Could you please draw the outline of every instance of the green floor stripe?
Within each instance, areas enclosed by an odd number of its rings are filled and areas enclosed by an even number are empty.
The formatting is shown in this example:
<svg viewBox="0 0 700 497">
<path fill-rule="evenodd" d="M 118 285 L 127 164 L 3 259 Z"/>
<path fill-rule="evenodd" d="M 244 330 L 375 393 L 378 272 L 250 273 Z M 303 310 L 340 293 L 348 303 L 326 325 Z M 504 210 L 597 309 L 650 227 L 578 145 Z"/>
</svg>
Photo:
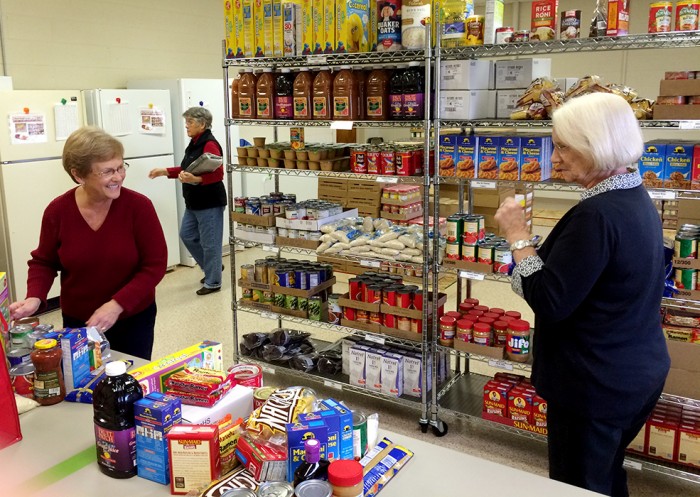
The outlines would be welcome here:
<svg viewBox="0 0 700 497">
<path fill-rule="evenodd" d="M 21 485 L 21 489 L 30 492 L 36 492 L 45 488 L 91 464 L 96 464 L 96 448 L 92 446 L 53 466 L 28 480 Z"/>
</svg>

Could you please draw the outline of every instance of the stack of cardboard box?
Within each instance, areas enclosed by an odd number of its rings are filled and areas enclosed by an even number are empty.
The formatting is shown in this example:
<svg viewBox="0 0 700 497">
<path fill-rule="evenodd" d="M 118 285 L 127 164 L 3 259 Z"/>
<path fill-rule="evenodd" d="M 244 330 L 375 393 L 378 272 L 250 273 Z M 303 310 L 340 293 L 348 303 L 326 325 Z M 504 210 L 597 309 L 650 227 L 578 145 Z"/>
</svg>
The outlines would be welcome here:
<svg viewBox="0 0 700 497">
<path fill-rule="evenodd" d="M 524 205 L 526 212 L 526 217 L 527 223 L 530 229 L 532 228 L 532 210 L 533 196 L 532 192 L 521 192 L 512 187 L 499 187 L 494 189 L 480 188 L 476 188 L 472 189 L 473 200 L 472 201 L 472 214 L 479 214 L 484 216 L 486 231 L 500 234 L 499 227 L 495 220 L 495 214 L 502 202 L 508 197 L 513 197 Z"/>
</svg>

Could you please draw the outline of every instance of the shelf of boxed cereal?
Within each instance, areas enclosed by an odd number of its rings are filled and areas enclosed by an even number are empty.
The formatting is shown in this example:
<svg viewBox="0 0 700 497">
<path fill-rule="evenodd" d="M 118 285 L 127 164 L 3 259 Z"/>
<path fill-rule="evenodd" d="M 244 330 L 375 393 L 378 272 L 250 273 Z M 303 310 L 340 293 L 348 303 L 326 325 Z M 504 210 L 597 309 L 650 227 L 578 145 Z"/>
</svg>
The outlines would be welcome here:
<svg viewBox="0 0 700 497">
<path fill-rule="evenodd" d="M 271 67 L 291 67 L 328 66 L 362 64 L 372 64 L 423 61 L 426 53 L 422 50 L 400 50 L 396 51 L 341 53 L 277 57 L 231 58 L 224 59 L 224 67 L 258 67 L 262 68 Z"/>
</svg>

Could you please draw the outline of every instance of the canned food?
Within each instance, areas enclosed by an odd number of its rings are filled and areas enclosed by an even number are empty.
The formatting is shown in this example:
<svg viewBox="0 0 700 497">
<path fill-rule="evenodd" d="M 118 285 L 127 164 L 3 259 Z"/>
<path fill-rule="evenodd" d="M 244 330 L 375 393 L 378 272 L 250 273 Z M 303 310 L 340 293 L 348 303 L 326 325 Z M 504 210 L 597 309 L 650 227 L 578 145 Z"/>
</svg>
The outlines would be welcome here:
<svg viewBox="0 0 700 497">
<path fill-rule="evenodd" d="M 478 263 L 492 265 L 493 263 L 495 244 L 488 242 L 479 245 L 478 250 Z"/>
<path fill-rule="evenodd" d="M 11 346 L 15 348 L 22 348 L 27 347 L 27 338 L 33 330 L 32 326 L 24 324 L 18 324 L 9 329 L 10 340 Z"/>
<path fill-rule="evenodd" d="M 463 235 L 462 242 L 465 244 L 475 244 L 480 241 L 483 241 L 485 237 L 485 220 L 483 215 L 469 215 L 464 217 L 463 226 Z"/>
<path fill-rule="evenodd" d="M 453 243 L 447 242 L 445 248 L 445 255 L 447 259 L 458 260 L 461 258 L 460 252 L 460 243 Z"/>
<path fill-rule="evenodd" d="M 241 296 L 242 301 L 247 302 L 253 301 L 252 300 L 253 296 L 251 288 L 244 287 L 243 286 L 241 290 L 242 294 L 242 298 Z"/>
<path fill-rule="evenodd" d="M 673 6 L 672 2 L 655 2 L 650 4 L 649 15 L 648 32 L 651 33 L 671 32 L 672 16 L 672 12 Z"/>
<path fill-rule="evenodd" d="M 307 278 L 307 289 L 311 289 L 320 285 L 322 282 L 320 277 L 321 275 L 320 271 L 316 270 L 311 270 L 306 272 Z"/>
<path fill-rule="evenodd" d="M 353 411 L 353 454 L 356 459 L 361 459 L 365 454 L 367 450 L 367 420 L 365 415 L 358 411 Z"/>
<path fill-rule="evenodd" d="M 307 287 L 308 281 L 306 276 L 306 272 L 303 268 L 294 269 L 294 276 L 295 288 L 303 290 L 308 290 L 308 285 Z"/>
<path fill-rule="evenodd" d="M 285 295 L 285 301 L 284 308 L 290 310 L 298 310 L 298 297 L 294 295 Z"/>
<path fill-rule="evenodd" d="M 308 298 L 308 320 L 321 321 L 322 319 L 322 300 L 319 295 L 315 295 Z"/>
<path fill-rule="evenodd" d="M 339 324 L 342 316 L 342 310 L 338 302 L 340 294 L 335 293 L 328 296 L 328 322 L 332 324 Z"/>
<path fill-rule="evenodd" d="M 412 176 L 416 174 L 415 154 L 412 150 L 404 148 L 400 148 L 395 151 L 395 156 L 394 158 L 395 162 L 396 174 L 402 176 Z"/>
<path fill-rule="evenodd" d="M 382 303 L 382 298 L 383 286 L 376 284 L 366 286 L 366 297 L 365 302 L 372 304 Z"/>
<path fill-rule="evenodd" d="M 392 314 L 383 313 L 382 316 L 383 316 L 382 323 L 385 327 L 394 329 L 397 328 L 397 316 Z"/>
<path fill-rule="evenodd" d="M 257 497 L 294 497 L 294 489 L 290 483 L 278 481 L 266 481 L 268 482 L 261 483 L 257 491 Z"/>
<path fill-rule="evenodd" d="M 512 41 L 517 43 L 520 42 L 529 42 L 529 38 L 530 34 L 529 30 L 518 30 L 513 33 L 512 37 Z"/>
<path fill-rule="evenodd" d="M 686 1 L 679 1 L 676 5 L 676 14 L 675 31 L 697 31 L 699 28 L 699 22 L 700 2 Z"/>
<path fill-rule="evenodd" d="M 258 216 L 262 213 L 260 211 L 261 207 L 261 203 L 259 198 L 255 197 L 250 197 L 246 202 L 245 213 L 249 215 L 253 215 Z"/>
<path fill-rule="evenodd" d="M 268 386 L 266 387 L 260 387 L 254 390 L 253 401 L 254 410 L 262 406 L 272 393 L 276 391 L 275 387 Z"/>
<path fill-rule="evenodd" d="M 396 299 L 396 306 L 400 308 L 407 309 L 412 308 L 413 300 L 413 294 L 410 290 L 404 287 L 397 290 Z"/>
<path fill-rule="evenodd" d="M 6 355 L 9 363 L 10 367 L 17 366 L 23 363 L 30 363 L 30 359 L 31 349 L 25 348 L 15 348 L 9 350 Z"/>
<path fill-rule="evenodd" d="M 360 323 L 368 323 L 369 321 L 369 312 L 365 310 L 359 309 L 357 309 L 355 313 L 356 316 L 355 321 L 356 321 Z"/>
<path fill-rule="evenodd" d="M 494 248 L 493 255 L 493 273 L 508 274 L 510 266 L 513 261 L 512 253 L 511 253 L 509 245 L 505 244 L 499 244 Z"/>
<path fill-rule="evenodd" d="M 411 318 L 410 318 L 403 316 L 398 316 L 397 319 L 397 329 L 404 331 L 411 331 Z"/>
<path fill-rule="evenodd" d="M 232 374 L 235 384 L 241 385 L 253 388 L 258 388 L 263 386 L 263 376 L 262 369 L 260 366 L 253 364 L 246 364 L 242 363 L 231 366 L 227 371 Z"/>
<path fill-rule="evenodd" d="M 514 27 L 501 27 L 496 29 L 495 36 L 495 44 L 506 44 L 511 42 L 514 31 Z"/>
<path fill-rule="evenodd" d="M 343 309 L 343 319 L 350 321 L 356 321 L 357 317 L 355 308 L 345 307 Z"/>
<path fill-rule="evenodd" d="M 367 171 L 368 174 L 380 174 L 381 168 L 381 154 L 380 149 L 376 147 L 371 147 L 373 148 L 368 149 L 365 156 L 366 157 Z"/>
<path fill-rule="evenodd" d="M 260 259 L 255 261 L 254 269 L 255 271 L 255 281 L 259 283 L 265 284 L 269 284 L 267 266 L 267 261 L 264 259 Z"/>
<path fill-rule="evenodd" d="M 285 266 L 286 267 L 278 267 L 276 270 L 276 285 L 287 288 L 294 288 L 294 277 L 295 279 L 294 271 L 289 268 Z"/>
<path fill-rule="evenodd" d="M 462 233 L 463 221 L 461 215 L 452 215 L 447 218 L 446 230 L 446 234 L 445 238 L 448 243 L 453 243 L 461 241 L 462 237 Z"/>
<path fill-rule="evenodd" d="M 675 284 L 678 289 L 692 290 L 696 289 L 697 283 L 697 271 L 694 269 L 675 269 Z"/>
<path fill-rule="evenodd" d="M 311 480 L 303 481 L 296 485 L 295 490 L 295 497 L 332 497 L 333 493 L 333 487 L 326 481 L 313 479 Z"/>
<path fill-rule="evenodd" d="M 16 394 L 25 397 L 30 398 L 34 398 L 34 389 L 35 367 L 30 361 L 12 366 L 9 371 L 11 383 Z"/>
<path fill-rule="evenodd" d="M 364 148 L 356 147 L 351 150 L 350 161 L 350 165 L 352 173 L 364 174 L 368 174 L 368 166 L 366 158 L 366 151 Z"/>
<path fill-rule="evenodd" d="M 478 258 L 478 244 L 461 244 L 461 256 L 462 260 L 469 262 L 477 262 Z"/>
<path fill-rule="evenodd" d="M 674 257 L 681 258 L 696 259 L 697 255 L 698 239 L 693 235 L 680 233 L 675 236 L 674 247 Z"/>
<path fill-rule="evenodd" d="M 386 175 L 395 175 L 397 171 L 396 172 L 395 154 L 394 150 L 388 148 L 383 150 L 382 150 L 380 154 L 381 158 L 380 163 L 380 170 L 379 174 Z"/>
<path fill-rule="evenodd" d="M 256 497 L 255 492 L 246 488 L 235 488 L 224 491 L 219 497 Z"/>
<path fill-rule="evenodd" d="M 254 282 L 256 274 L 255 270 L 255 266 L 251 264 L 244 264 L 240 266 L 241 278 L 242 281 L 247 281 Z"/>
</svg>

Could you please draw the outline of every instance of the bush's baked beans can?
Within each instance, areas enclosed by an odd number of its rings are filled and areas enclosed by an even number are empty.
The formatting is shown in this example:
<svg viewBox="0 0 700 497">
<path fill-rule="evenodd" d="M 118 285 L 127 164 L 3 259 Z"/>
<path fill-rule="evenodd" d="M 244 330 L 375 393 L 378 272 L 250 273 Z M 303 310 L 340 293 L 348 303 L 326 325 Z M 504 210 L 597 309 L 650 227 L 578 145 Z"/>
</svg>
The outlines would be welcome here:
<svg viewBox="0 0 700 497">
<path fill-rule="evenodd" d="M 654 2 L 650 4 L 649 12 L 648 33 L 653 33 L 670 32 L 672 27 L 672 14 L 673 6 L 672 2 Z"/>
<path fill-rule="evenodd" d="M 700 2 L 686 1 L 679 1 L 676 5 L 675 31 L 696 31 L 700 28 L 699 24 L 700 6 Z"/>
<path fill-rule="evenodd" d="M 675 278 L 674 278 L 676 286 L 679 289 L 692 290 L 696 289 L 697 283 L 697 271 L 694 269 L 675 269 Z"/>
<path fill-rule="evenodd" d="M 251 288 L 244 287 L 243 286 L 241 290 L 242 294 L 241 298 L 243 302 L 248 302 L 252 301 L 253 296 Z"/>
</svg>

